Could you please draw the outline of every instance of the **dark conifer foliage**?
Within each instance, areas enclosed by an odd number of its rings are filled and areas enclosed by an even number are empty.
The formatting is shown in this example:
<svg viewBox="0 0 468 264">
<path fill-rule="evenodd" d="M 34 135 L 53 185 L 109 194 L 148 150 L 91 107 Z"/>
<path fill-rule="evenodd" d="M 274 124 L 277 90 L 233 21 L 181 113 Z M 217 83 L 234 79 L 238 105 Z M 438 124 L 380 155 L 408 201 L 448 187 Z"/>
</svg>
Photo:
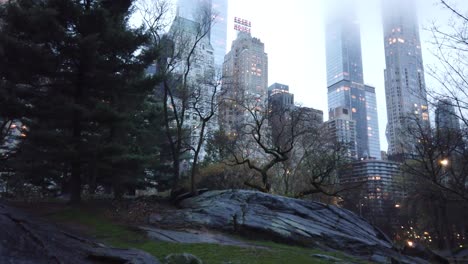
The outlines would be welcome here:
<svg viewBox="0 0 468 264">
<path fill-rule="evenodd" d="M 10 109 L 2 103 L 0 117 L 21 118 L 29 131 L 12 163 L 18 178 L 29 179 L 40 185 L 62 184 L 69 187 L 72 203 L 80 202 L 82 185 L 87 183 L 92 191 L 98 183 L 113 187 L 115 195 L 120 196 L 126 187 L 137 184 L 142 178 L 149 163 L 157 153 L 156 149 L 147 147 L 141 138 L 148 135 L 149 123 L 158 121 L 146 118 L 148 107 L 147 100 L 157 82 L 156 78 L 146 76 L 145 70 L 157 57 L 156 49 L 151 48 L 149 37 L 140 29 L 130 28 L 128 21 L 132 8 L 132 0 L 45 0 L 41 1 L 19 0 L 3 5 L 0 12 L 3 18 L 1 29 L 0 46 L 1 101 L 12 100 L 16 108 Z"/>
</svg>

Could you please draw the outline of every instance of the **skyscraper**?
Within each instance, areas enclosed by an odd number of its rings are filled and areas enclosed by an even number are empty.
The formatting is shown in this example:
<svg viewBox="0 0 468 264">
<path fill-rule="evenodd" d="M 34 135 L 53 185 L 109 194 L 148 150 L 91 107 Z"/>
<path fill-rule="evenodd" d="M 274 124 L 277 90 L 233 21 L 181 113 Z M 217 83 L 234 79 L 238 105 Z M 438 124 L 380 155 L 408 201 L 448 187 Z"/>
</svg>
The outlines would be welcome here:
<svg viewBox="0 0 468 264">
<path fill-rule="evenodd" d="M 199 22 L 200 18 L 201 12 L 204 8 L 209 7 L 211 8 L 212 4 L 212 0 L 177 0 L 177 16 L 182 17 L 189 20 L 197 22 Z"/>
<path fill-rule="evenodd" d="M 214 18 L 209 36 L 210 42 L 214 50 L 215 67 L 221 68 L 223 63 L 226 52 L 227 30 L 228 0 L 178 0 L 177 5 L 177 15 L 184 18 L 197 22 L 201 21 L 200 20 L 201 11 L 208 6 L 211 13 L 210 17 Z"/>
<path fill-rule="evenodd" d="M 356 130 L 357 158 L 371 158 L 380 159 L 380 147 L 377 109 L 375 95 L 375 88 L 364 84 L 360 35 L 360 27 L 357 21 L 355 11 L 354 1 L 350 0 L 339 1 L 330 11 L 326 23 L 326 47 L 327 67 L 328 109 L 346 108 L 350 110 L 351 119 L 355 122 Z"/>
<path fill-rule="evenodd" d="M 268 87 L 268 100 L 270 107 L 273 107 L 278 106 L 281 108 L 285 108 L 289 106 L 294 106 L 294 94 L 290 93 L 289 90 L 289 86 L 287 85 L 282 84 L 278 83 L 274 83 Z"/>
<path fill-rule="evenodd" d="M 213 26 L 212 26 L 210 39 L 214 52 L 215 66 L 221 69 L 224 61 L 224 57 L 226 53 L 227 45 L 227 38 L 228 0 L 212 0 L 212 9 L 214 13 L 215 18 Z"/>
<path fill-rule="evenodd" d="M 331 109 L 329 113 L 329 118 L 330 120 L 326 122 L 327 131 L 329 135 L 332 142 L 337 142 L 346 146 L 346 156 L 352 159 L 357 159 L 356 133 L 356 128 L 355 121 L 352 120 L 349 109 L 338 107 L 340 108 Z"/>
<path fill-rule="evenodd" d="M 456 151 L 446 151 L 448 152 L 452 152 L 452 155 L 458 155 L 455 153 L 463 153 L 463 149 L 465 149 L 465 145 L 463 141 L 463 135 L 462 131 L 460 127 L 460 121 L 452 101 L 446 98 L 442 98 L 444 99 L 439 99 L 436 105 L 435 114 L 436 138 L 438 141 L 439 147 L 448 149 L 452 149 L 456 146 Z"/>
<path fill-rule="evenodd" d="M 445 130 L 460 131 L 460 126 L 458 117 L 453 104 L 450 99 L 439 99 L 436 105 L 435 114 L 435 122 L 437 130 Z"/>
<path fill-rule="evenodd" d="M 340 183 L 349 186 L 356 186 L 351 191 L 345 194 L 344 201 L 344 207 L 353 211 L 379 227 L 382 228 L 388 227 L 389 221 L 389 217 L 394 211 L 395 204 L 403 199 L 403 194 L 394 179 L 401 174 L 400 168 L 400 164 L 395 162 L 378 160 L 365 160 L 351 163 L 342 171 Z"/>
<path fill-rule="evenodd" d="M 383 0 L 382 6 L 385 52 L 386 66 L 385 73 L 385 86 L 387 109 L 387 116 L 388 122 L 386 132 L 388 143 L 388 154 L 391 155 L 410 153 L 411 151 L 407 136 L 404 136 L 405 131 L 409 128 L 411 120 L 421 120 L 429 126 L 428 106 L 426 96 L 426 91 L 419 33 L 419 27 L 414 2 L 406 0 Z"/>
<path fill-rule="evenodd" d="M 245 32 L 239 32 L 237 38 L 233 41 L 231 49 L 225 57 L 223 68 L 224 81 L 222 86 L 221 97 L 225 99 L 219 110 L 219 119 L 220 125 L 227 133 L 234 132 L 236 126 L 245 122 L 245 115 L 243 107 L 247 105 L 264 108 L 266 100 L 268 80 L 268 57 L 265 51 L 264 43 Z"/>
</svg>

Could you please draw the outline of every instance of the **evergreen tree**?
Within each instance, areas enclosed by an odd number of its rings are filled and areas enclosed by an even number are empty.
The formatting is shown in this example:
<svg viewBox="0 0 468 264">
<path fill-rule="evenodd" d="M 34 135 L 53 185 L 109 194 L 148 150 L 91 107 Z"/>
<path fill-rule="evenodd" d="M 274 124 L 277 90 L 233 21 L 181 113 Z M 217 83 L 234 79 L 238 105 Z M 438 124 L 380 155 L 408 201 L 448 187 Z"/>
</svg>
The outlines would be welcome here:
<svg viewBox="0 0 468 264">
<path fill-rule="evenodd" d="M 2 80 L 15 90 L 25 85 L 30 96 L 21 98 L 22 108 L 31 110 L 22 116 L 30 131 L 16 160 L 16 173 L 35 180 L 36 185 L 69 181 L 71 195 L 70 202 L 77 203 L 81 198 L 82 179 L 91 179 L 95 185 L 97 179 L 110 183 L 118 195 L 125 183 L 137 181 L 138 172 L 144 171 L 146 152 L 142 152 L 138 147 L 139 128 L 135 121 L 142 110 L 144 103 L 154 86 L 157 79 L 145 76 L 145 69 L 158 55 L 149 46 L 149 39 L 142 29 L 129 28 L 128 20 L 132 9 L 132 0 L 84 0 L 80 1 L 64 0 L 19 0 L 2 5 L 3 24 L 1 29 L 2 41 L 2 58 L 6 64 L 2 68 Z"/>
</svg>

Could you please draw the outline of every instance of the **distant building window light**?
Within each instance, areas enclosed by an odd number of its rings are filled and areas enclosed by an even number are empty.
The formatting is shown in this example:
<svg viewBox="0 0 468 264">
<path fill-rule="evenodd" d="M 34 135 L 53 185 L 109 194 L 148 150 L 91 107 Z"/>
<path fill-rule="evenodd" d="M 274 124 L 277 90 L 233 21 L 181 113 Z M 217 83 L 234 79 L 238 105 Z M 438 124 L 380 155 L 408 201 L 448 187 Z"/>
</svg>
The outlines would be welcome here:
<svg viewBox="0 0 468 264">
<path fill-rule="evenodd" d="M 352 112 L 355 113 L 357 112 L 356 108 L 352 108 Z"/>
<path fill-rule="evenodd" d="M 425 120 L 425 121 L 429 120 L 429 118 L 428 113 L 423 113 L 422 116 L 423 120 Z"/>
</svg>

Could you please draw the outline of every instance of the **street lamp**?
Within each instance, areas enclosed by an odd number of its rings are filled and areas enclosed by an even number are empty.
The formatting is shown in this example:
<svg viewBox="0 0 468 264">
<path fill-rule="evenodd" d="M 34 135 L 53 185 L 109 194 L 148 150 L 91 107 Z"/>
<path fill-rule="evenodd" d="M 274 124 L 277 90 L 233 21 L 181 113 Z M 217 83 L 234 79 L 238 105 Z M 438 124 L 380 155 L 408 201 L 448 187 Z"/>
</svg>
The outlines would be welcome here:
<svg viewBox="0 0 468 264">
<path fill-rule="evenodd" d="M 449 160 L 446 158 L 443 159 L 439 161 L 439 162 L 441 166 L 445 167 L 449 165 Z"/>
</svg>

